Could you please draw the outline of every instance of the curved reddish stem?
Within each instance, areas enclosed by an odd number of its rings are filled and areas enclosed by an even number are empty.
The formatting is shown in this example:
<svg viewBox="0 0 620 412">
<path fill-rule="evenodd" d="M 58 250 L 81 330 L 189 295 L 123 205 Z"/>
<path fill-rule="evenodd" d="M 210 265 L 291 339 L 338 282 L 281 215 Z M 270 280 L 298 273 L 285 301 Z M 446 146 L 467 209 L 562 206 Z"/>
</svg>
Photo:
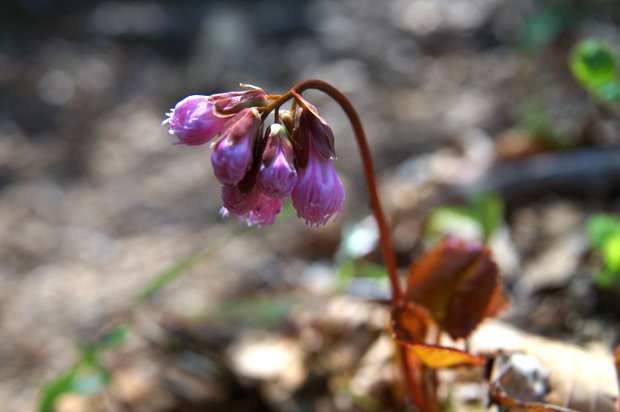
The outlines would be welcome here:
<svg viewBox="0 0 620 412">
<path fill-rule="evenodd" d="M 279 108 L 282 104 L 307 89 L 315 89 L 325 93 L 337 102 L 341 106 L 351 123 L 360 149 L 365 176 L 373 211 L 379 228 L 382 253 L 392 287 L 392 299 L 394 306 L 404 297 L 397 274 L 397 266 L 395 253 L 393 248 L 388 225 L 379 199 L 373 164 L 364 130 L 360 118 L 352 104 L 343 94 L 330 84 L 320 80 L 311 79 L 300 82 L 289 91 L 282 95 L 268 106 L 256 109 L 263 112 L 262 117 L 264 121 L 272 110 Z"/>
<path fill-rule="evenodd" d="M 321 80 L 311 79 L 299 83 L 268 106 L 257 109 L 263 112 L 262 116 L 263 121 L 273 109 L 277 109 L 284 103 L 305 90 L 314 89 L 324 92 L 340 105 L 349 119 L 359 146 L 372 209 L 379 228 L 382 253 L 392 288 L 392 305 L 396 306 L 402 302 L 404 297 L 398 276 L 396 258 L 390 235 L 389 227 L 379 198 L 372 160 L 365 133 L 359 116 L 350 101 L 339 91 L 331 85 Z M 405 348 L 401 347 L 399 355 L 406 386 L 413 402 L 423 410 L 428 410 L 426 398 L 421 391 L 421 383 L 411 373 L 411 369 L 408 363 Z"/>
<path fill-rule="evenodd" d="M 348 99 L 339 91 L 329 84 L 320 80 L 311 79 L 302 82 L 297 85 L 291 90 L 300 93 L 308 89 L 316 89 L 325 93 L 337 102 L 342 108 L 349 119 L 352 126 L 360 149 L 363 166 L 371 204 L 379 229 L 381 246 L 384 262 L 386 266 L 392 287 L 392 300 L 394 305 L 403 298 L 403 294 L 397 274 L 397 267 L 396 258 L 390 235 L 389 229 L 379 197 L 377 187 L 372 160 L 364 130 L 360 119 L 355 109 Z"/>
</svg>

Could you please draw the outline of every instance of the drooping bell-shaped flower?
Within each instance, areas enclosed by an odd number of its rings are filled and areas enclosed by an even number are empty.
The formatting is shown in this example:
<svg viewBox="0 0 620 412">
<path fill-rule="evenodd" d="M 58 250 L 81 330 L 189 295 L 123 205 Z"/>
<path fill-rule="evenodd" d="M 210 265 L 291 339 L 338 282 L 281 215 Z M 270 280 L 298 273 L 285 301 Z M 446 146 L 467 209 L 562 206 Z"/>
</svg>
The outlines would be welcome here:
<svg viewBox="0 0 620 412">
<path fill-rule="evenodd" d="M 249 227 L 255 224 L 257 224 L 260 230 L 267 224 L 272 225 L 275 223 L 276 217 L 282 209 L 282 199 L 271 198 L 264 195 L 260 195 L 253 208 L 246 216 L 246 221 Z"/>
<path fill-rule="evenodd" d="M 167 114 L 169 118 L 163 121 L 162 125 L 168 123 L 169 127 L 168 132 L 177 136 L 180 141 L 173 144 L 184 144 L 192 146 L 201 145 L 213 139 L 221 130 L 228 119 L 224 117 L 217 116 L 214 112 L 214 106 L 209 96 L 197 95 L 191 95 L 182 100 Z"/>
<path fill-rule="evenodd" d="M 262 156 L 260 168 L 258 174 L 258 182 L 260 190 L 265 196 L 273 198 L 282 198 L 290 195 L 298 181 L 297 172 L 294 163 L 294 154 L 292 145 L 288 138 L 288 133 L 286 127 L 280 124 L 274 123 L 268 129 L 266 138 L 267 140 L 265 149 Z"/>
<path fill-rule="evenodd" d="M 195 95 L 189 96 L 182 100 L 166 115 L 170 117 L 163 121 L 162 125 L 169 124 L 169 133 L 174 134 L 179 138 L 179 142 L 173 143 L 194 146 L 206 143 L 215 137 L 230 118 L 245 108 L 265 106 L 268 102 L 263 89 L 251 86 L 252 90 L 221 93 L 207 96 L 201 95 Z"/>
<path fill-rule="evenodd" d="M 327 223 L 332 216 L 338 217 L 343 207 L 345 194 L 343 186 L 333 165 L 332 161 L 324 158 L 320 155 L 312 140 L 306 149 L 308 153 L 308 163 L 304 169 L 300 169 L 298 182 L 291 195 L 298 217 L 305 219 L 307 224 L 319 226 Z"/>
<path fill-rule="evenodd" d="M 224 207 L 228 213 L 233 213 L 241 216 L 251 211 L 256 204 L 260 196 L 260 191 L 256 185 L 249 194 L 243 194 L 236 185 L 224 185 L 222 188 L 222 198 Z M 223 209 L 219 212 L 223 217 L 227 217 L 228 215 Z"/>
<path fill-rule="evenodd" d="M 222 184 L 236 184 L 242 179 L 251 166 L 254 152 L 254 148 L 258 133 L 261 120 L 260 116 L 257 110 L 253 108 L 246 108 L 241 111 L 226 123 L 220 134 L 220 139 L 215 143 L 211 158 L 215 176 Z"/>
</svg>

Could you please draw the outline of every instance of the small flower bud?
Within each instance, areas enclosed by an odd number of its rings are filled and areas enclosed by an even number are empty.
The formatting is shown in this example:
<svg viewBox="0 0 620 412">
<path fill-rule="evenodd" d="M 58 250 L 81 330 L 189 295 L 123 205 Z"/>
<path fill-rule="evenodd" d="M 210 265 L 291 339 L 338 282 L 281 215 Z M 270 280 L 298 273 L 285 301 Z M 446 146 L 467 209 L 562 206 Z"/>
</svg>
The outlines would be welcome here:
<svg viewBox="0 0 620 412">
<path fill-rule="evenodd" d="M 242 179 L 250 167 L 251 167 L 255 144 L 261 120 L 260 116 L 257 110 L 253 108 L 244 109 L 228 121 L 222 130 L 220 139 L 215 143 L 211 158 L 215 175 L 222 184 L 236 184 Z"/>
<path fill-rule="evenodd" d="M 228 117 L 239 112 L 243 109 L 251 107 L 261 107 L 267 105 L 267 99 L 264 91 L 258 87 L 250 86 L 253 90 L 222 93 L 209 96 L 215 107 L 215 114 L 222 117 Z"/>
<path fill-rule="evenodd" d="M 180 141 L 174 144 L 184 144 L 192 146 L 201 145 L 213 139 L 221 130 L 227 120 L 214 114 L 214 107 L 208 96 L 196 95 L 192 95 L 187 97 L 179 102 L 171 112 L 166 114 L 170 117 L 163 121 L 162 125 L 169 123 L 169 128 L 168 132 L 177 136 Z"/>
<path fill-rule="evenodd" d="M 282 199 L 276 199 L 261 195 L 260 196 L 252 209 L 247 215 L 246 220 L 249 227 L 257 223 L 260 230 L 267 224 L 272 225 L 275 223 L 276 217 L 282 209 Z"/>
<path fill-rule="evenodd" d="M 279 114 L 282 123 L 286 128 L 289 134 L 289 135 L 293 133 L 294 127 L 294 114 L 289 111 L 285 110 L 281 110 Z"/>
<path fill-rule="evenodd" d="M 308 102 L 302 99 L 299 103 L 303 106 L 296 112 L 296 126 L 292 134 L 292 139 L 294 143 L 295 152 L 298 162 L 298 166 L 302 169 L 306 167 L 308 160 L 308 151 L 310 146 L 309 141 L 313 142 L 318 153 L 322 157 L 326 160 L 336 158 L 334 138 L 333 132 L 331 128 L 323 118 L 319 114 L 316 108 Z"/>
<path fill-rule="evenodd" d="M 261 192 L 266 196 L 273 198 L 282 198 L 288 196 L 293 190 L 298 180 L 297 172 L 294 163 L 294 155 L 293 148 L 288 138 L 288 134 L 285 126 L 275 123 L 269 127 L 267 134 L 267 140 L 266 147 L 262 156 L 260 169 L 258 173 L 258 182 Z"/>
<path fill-rule="evenodd" d="M 250 194 L 246 195 L 242 194 L 238 189 L 236 185 L 224 185 L 222 188 L 222 198 L 224 207 L 228 213 L 233 213 L 241 216 L 250 212 L 255 205 L 260 196 L 260 192 L 256 186 L 254 188 Z M 220 213 L 223 217 L 227 217 L 229 215 L 222 210 Z"/>
<path fill-rule="evenodd" d="M 341 182 L 331 160 L 326 159 L 321 156 L 316 148 L 314 143 L 310 142 L 309 148 L 308 163 L 306 168 L 299 170 L 299 179 L 297 184 L 291 195 L 292 197 L 293 205 L 297 211 L 298 217 L 306 219 L 306 224 L 315 225 L 325 225 L 332 216 L 336 215 L 336 220 L 342 210 L 344 202 L 345 193 Z"/>
</svg>

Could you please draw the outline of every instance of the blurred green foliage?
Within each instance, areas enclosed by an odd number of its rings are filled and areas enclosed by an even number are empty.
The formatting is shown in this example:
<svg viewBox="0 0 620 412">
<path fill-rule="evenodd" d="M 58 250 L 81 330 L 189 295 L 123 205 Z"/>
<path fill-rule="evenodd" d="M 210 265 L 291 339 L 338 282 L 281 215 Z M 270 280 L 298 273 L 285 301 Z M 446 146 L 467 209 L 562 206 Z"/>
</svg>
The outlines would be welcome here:
<svg viewBox="0 0 620 412">
<path fill-rule="evenodd" d="M 357 277 L 376 280 L 378 283 L 382 284 L 386 283 L 388 274 L 384 267 L 362 259 L 346 259 L 339 263 L 335 273 L 335 281 L 337 289 L 342 290 L 346 288 L 353 278 Z"/>
<path fill-rule="evenodd" d="M 581 21 L 582 15 L 572 0 L 560 0 L 558 1 L 542 2 L 540 7 L 538 7 L 525 23 L 520 33 L 518 41 L 519 48 L 525 51 L 535 53 L 543 50 L 560 37 L 561 34 L 575 26 Z"/>
<path fill-rule="evenodd" d="M 140 304 L 152 297 L 154 295 L 175 279 L 191 270 L 196 265 L 207 257 L 211 255 L 227 242 L 235 237 L 249 232 L 250 228 L 244 225 L 235 225 L 233 228 L 210 240 L 203 246 L 169 267 L 157 274 L 144 285 L 135 297 L 136 304 Z"/>
<path fill-rule="evenodd" d="M 605 104 L 620 102 L 620 84 L 618 80 L 619 69 L 617 56 L 608 44 L 596 39 L 589 38 L 581 41 L 574 46 L 570 54 L 569 61 L 570 67 L 573 75 L 582 86 L 599 102 Z"/>
<path fill-rule="evenodd" d="M 593 39 L 585 39 L 576 44 L 571 53 L 571 68 L 578 81 L 587 87 L 599 87 L 615 80 L 618 73 L 618 67 L 615 56 L 609 46 L 599 40 Z"/>
<path fill-rule="evenodd" d="M 471 212 L 473 217 L 479 222 L 482 227 L 484 236 L 483 240 L 486 244 L 490 237 L 501 224 L 503 222 L 505 211 L 503 200 L 498 194 L 488 192 L 486 193 L 478 193 L 474 194 L 469 197 L 469 202 L 471 206 Z"/>
<path fill-rule="evenodd" d="M 126 340 L 127 330 L 124 326 L 119 326 L 102 337 L 98 342 L 92 343 L 87 343 L 80 345 L 80 359 L 70 368 L 62 373 L 51 381 L 44 385 L 38 411 L 41 412 L 53 412 L 57 400 L 63 395 L 67 393 L 76 393 L 88 396 L 95 394 L 105 388 L 109 383 L 111 375 L 110 371 L 101 363 L 100 358 L 101 354 L 106 350 L 122 344 Z"/>
<path fill-rule="evenodd" d="M 135 300 L 138 305 L 149 299 L 171 282 L 180 276 L 186 273 L 203 260 L 214 253 L 229 241 L 239 236 L 252 232 L 253 228 L 246 225 L 241 224 L 234 226 L 225 232 L 211 239 L 204 245 L 177 262 L 157 274 L 145 284 L 135 296 Z M 287 203 L 283 208 L 277 218 L 277 222 L 281 222 L 289 219 L 294 216 L 296 212 L 291 203 Z"/>
<path fill-rule="evenodd" d="M 290 313 L 294 306 L 298 304 L 298 299 L 290 296 L 285 296 L 281 298 L 274 298 L 270 296 L 258 296 L 251 298 L 230 300 L 223 303 L 213 310 L 208 313 L 205 318 L 211 324 L 223 329 L 225 332 L 229 330 L 239 330 L 239 328 L 247 328 L 265 330 L 274 328 L 282 324 Z"/>
<path fill-rule="evenodd" d="M 475 230 L 479 232 L 481 236 L 481 240 L 486 244 L 497 229 L 502 224 L 504 217 L 504 204 L 502 198 L 497 194 L 489 192 L 479 192 L 469 196 L 467 200 L 467 206 L 461 207 L 440 207 L 433 210 L 429 215 L 426 228 L 425 239 L 428 243 L 433 243 L 447 235 L 457 235 L 461 231 Z"/>
<path fill-rule="evenodd" d="M 594 248 L 600 249 L 608 238 L 614 234 L 620 232 L 620 221 L 615 216 L 604 214 L 598 214 L 593 216 L 588 220 L 586 228 L 587 235 Z"/>
<path fill-rule="evenodd" d="M 550 134 L 551 126 L 551 118 L 545 105 L 539 99 L 532 98 L 524 105 L 522 111 L 523 121 L 527 129 L 537 136 L 544 136 Z"/>
<path fill-rule="evenodd" d="M 353 278 L 357 277 L 371 279 L 381 285 L 384 285 L 388 278 L 386 269 L 382 266 L 376 264 L 364 259 L 364 256 L 376 249 L 379 238 L 378 230 L 375 225 L 374 217 L 357 223 L 344 225 L 342 232 L 341 242 L 338 254 L 338 265 L 335 272 L 334 280 L 336 289 L 343 290 L 347 288 Z"/>
<path fill-rule="evenodd" d="M 546 105 L 541 102 L 536 96 L 531 96 L 522 107 L 522 122 L 524 127 L 531 132 L 533 136 L 542 141 L 546 147 L 556 150 L 570 148 L 576 144 L 577 134 L 572 130 L 563 129 L 556 124 Z"/>
<path fill-rule="evenodd" d="M 591 217 L 588 221 L 586 227 L 586 232 L 590 242 L 595 249 L 600 253 L 603 258 L 603 266 L 595 277 L 595 281 L 597 285 L 603 288 L 610 288 L 615 284 L 620 276 L 620 220 L 614 216 L 603 214 L 599 214 Z"/>
<path fill-rule="evenodd" d="M 93 344 L 81 344 L 80 349 L 80 359 L 74 365 L 43 386 L 38 412 L 53 412 L 55 403 L 63 394 L 72 393 L 87 395 L 95 394 L 107 386 L 111 378 L 111 373 L 100 361 L 100 354 L 107 349 L 121 345 L 126 339 L 127 327 L 119 326 L 104 336 L 97 342 Z M 156 275 L 144 285 L 135 297 L 136 306 L 142 304 L 175 279 L 186 273 L 201 261 L 215 252 L 230 240 L 247 233 L 251 232 L 252 228 L 239 223 L 217 237 L 210 240 L 204 245 L 176 263 Z M 233 323 L 233 319 L 243 319 L 254 327 L 267 328 L 280 321 L 288 314 L 294 302 L 290 299 L 281 301 L 265 300 L 260 299 L 249 301 L 231 301 L 214 311 L 216 317 L 219 321 Z M 294 215 L 293 205 L 287 205 L 278 216 L 279 221 L 288 219 Z"/>
<path fill-rule="evenodd" d="M 616 272 L 620 271 L 620 232 L 616 232 L 607 238 L 602 247 L 602 251 L 605 263 L 608 268 L 613 271 Z"/>
</svg>

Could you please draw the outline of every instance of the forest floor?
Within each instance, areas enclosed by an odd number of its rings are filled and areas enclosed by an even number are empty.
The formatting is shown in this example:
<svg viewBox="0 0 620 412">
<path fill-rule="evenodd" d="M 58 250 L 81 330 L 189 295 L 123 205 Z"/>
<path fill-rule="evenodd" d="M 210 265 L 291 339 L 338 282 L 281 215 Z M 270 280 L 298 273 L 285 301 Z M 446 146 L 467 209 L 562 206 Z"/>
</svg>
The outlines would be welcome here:
<svg viewBox="0 0 620 412">
<path fill-rule="evenodd" d="M 406 411 L 390 333 L 387 282 L 359 268 L 382 264 L 358 152 L 348 121 L 339 107 L 318 92 L 304 93 L 334 129 L 338 159 L 334 161 L 346 191 L 345 209 L 336 221 L 319 228 L 307 227 L 288 203 L 277 223 L 259 230 L 220 216 L 220 187 L 211 170 L 209 147 L 176 146 L 161 123 L 169 109 L 184 96 L 237 90 L 239 82 L 259 85 L 269 94 L 283 93 L 302 79 L 317 78 L 335 85 L 353 102 L 365 125 L 402 275 L 443 234 L 474 242 L 483 241 L 483 226 L 446 207 L 466 208 L 472 195 L 484 190 L 500 212 L 488 243 L 500 268 L 509 309 L 481 325 L 472 336 L 469 349 L 490 353 L 498 349 L 555 348 L 559 342 L 600 366 L 599 376 L 614 376 L 612 353 L 619 341 L 620 289 L 615 285 L 602 287 L 594 281 L 604 262 L 587 237 L 587 222 L 596 213 L 620 214 L 620 113 L 615 106 L 599 106 L 573 79 L 567 61 L 572 45 L 590 35 L 620 45 L 619 6 L 605 3 L 552 2 L 481 0 L 389 0 L 379 9 L 372 0 L 260 1 L 216 2 L 84 2 L 73 10 L 51 2 L 8 2 L 0 31 L 0 404 L 4 412 L 39 410 L 46 395 L 54 400 L 57 411 Z M 489 383 L 480 368 L 440 371 L 438 396 L 456 410 L 485 410 Z M 547 367 L 561 369 L 576 383 L 584 367 L 570 354 Z M 617 386 L 594 382 L 585 398 L 594 404 L 617 394 Z M 357 270 L 346 272 L 354 259 Z"/>
</svg>

